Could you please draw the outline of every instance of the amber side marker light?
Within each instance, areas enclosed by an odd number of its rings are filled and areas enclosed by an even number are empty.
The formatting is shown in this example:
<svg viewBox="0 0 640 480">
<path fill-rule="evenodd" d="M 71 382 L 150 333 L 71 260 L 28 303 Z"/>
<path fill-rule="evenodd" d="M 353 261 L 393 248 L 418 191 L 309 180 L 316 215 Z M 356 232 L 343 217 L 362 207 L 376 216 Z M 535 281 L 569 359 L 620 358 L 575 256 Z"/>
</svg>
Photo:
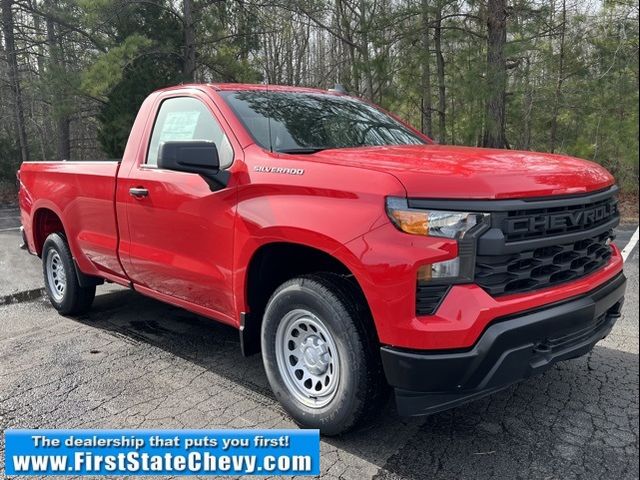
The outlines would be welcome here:
<svg viewBox="0 0 640 480">
<path fill-rule="evenodd" d="M 428 215 L 426 212 L 422 212 L 399 210 L 388 210 L 390 216 L 394 224 L 402 231 L 410 234 L 427 236 L 429 234 L 428 219 Z"/>
</svg>

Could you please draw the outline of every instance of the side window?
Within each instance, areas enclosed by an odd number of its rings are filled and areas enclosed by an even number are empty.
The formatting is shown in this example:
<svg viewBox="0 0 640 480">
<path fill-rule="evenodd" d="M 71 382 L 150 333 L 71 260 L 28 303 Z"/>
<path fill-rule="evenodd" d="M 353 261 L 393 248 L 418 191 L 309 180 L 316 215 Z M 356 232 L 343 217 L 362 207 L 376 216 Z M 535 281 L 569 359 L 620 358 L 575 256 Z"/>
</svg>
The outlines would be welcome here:
<svg viewBox="0 0 640 480">
<path fill-rule="evenodd" d="M 218 152 L 221 169 L 229 167 L 233 160 L 233 152 L 230 142 L 216 120 L 204 104 L 195 98 L 185 97 L 177 97 L 168 99 L 162 102 L 154 125 L 147 155 L 146 164 L 156 166 L 161 143 L 168 141 L 187 140 L 201 140 L 215 142 Z"/>
</svg>

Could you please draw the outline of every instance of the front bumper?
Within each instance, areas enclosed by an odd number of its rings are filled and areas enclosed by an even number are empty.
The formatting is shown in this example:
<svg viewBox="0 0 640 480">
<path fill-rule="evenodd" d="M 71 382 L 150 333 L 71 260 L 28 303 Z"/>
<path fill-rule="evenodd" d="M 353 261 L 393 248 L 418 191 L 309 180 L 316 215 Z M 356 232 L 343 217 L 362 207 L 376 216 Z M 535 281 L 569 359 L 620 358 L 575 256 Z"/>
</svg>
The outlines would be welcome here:
<svg viewBox="0 0 640 480">
<path fill-rule="evenodd" d="M 516 315 L 497 319 L 488 326 L 472 348 L 461 351 L 416 351 L 385 346 L 381 348 L 382 361 L 387 381 L 395 390 L 397 407 L 400 415 L 423 415 L 445 410 L 492 393 L 547 369 L 556 362 L 584 355 L 591 350 L 596 343 L 608 335 L 620 314 L 626 285 L 626 277 L 621 273 L 603 285 L 580 297 Z"/>
</svg>

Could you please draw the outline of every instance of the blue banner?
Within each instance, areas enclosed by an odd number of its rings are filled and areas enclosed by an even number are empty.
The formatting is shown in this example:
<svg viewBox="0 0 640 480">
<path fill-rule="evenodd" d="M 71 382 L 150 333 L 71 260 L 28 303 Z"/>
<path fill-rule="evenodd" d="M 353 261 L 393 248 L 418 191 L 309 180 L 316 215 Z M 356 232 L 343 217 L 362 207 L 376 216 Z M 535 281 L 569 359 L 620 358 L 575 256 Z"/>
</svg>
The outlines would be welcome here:
<svg viewBox="0 0 640 480">
<path fill-rule="evenodd" d="M 320 475 L 319 434 L 318 430 L 6 430 L 5 435 L 5 475 L 112 475 L 116 476 L 137 475 Z"/>
</svg>

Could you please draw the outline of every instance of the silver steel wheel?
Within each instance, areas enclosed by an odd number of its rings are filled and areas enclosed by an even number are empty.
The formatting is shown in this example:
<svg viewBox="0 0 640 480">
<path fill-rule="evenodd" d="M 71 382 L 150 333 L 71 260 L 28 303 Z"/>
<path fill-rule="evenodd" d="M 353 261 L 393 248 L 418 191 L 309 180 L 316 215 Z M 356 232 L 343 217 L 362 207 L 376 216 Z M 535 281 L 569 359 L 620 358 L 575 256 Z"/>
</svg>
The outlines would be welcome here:
<svg viewBox="0 0 640 480">
<path fill-rule="evenodd" d="M 61 258 L 56 250 L 50 249 L 47 254 L 46 261 L 46 268 L 47 278 L 51 293 L 55 301 L 60 302 L 63 300 L 66 287 L 66 273 Z"/>
<path fill-rule="evenodd" d="M 312 408 L 320 408 L 326 406 L 335 396 L 340 378 L 339 359 L 339 354 L 332 336 L 321 320 L 309 311 L 302 309 L 296 309 L 286 314 L 279 324 L 275 338 L 276 359 L 279 372 L 289 391 L 300 403 Z"/>
</svg>

